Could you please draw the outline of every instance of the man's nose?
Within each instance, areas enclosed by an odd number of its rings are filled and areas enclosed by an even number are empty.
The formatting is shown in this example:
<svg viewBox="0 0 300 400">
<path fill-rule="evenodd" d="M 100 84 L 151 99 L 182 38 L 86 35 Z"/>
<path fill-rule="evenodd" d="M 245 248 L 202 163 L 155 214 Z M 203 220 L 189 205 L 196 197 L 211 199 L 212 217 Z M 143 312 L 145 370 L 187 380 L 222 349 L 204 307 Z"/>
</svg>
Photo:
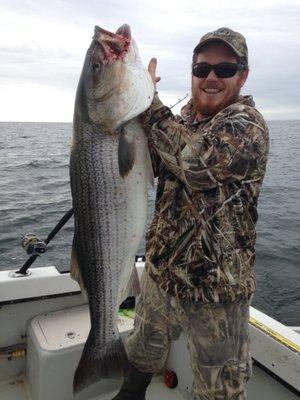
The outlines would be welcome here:
<svg viewBox="0 0 300 400">
<path fill-rule="evenodd" d="M 206 80 L 214 80 L 214 81 L 218 80 L 218 79 L 217 75 L 216 75 L 214 70 L 212 69 L 206 78 Z"/>
</svg>

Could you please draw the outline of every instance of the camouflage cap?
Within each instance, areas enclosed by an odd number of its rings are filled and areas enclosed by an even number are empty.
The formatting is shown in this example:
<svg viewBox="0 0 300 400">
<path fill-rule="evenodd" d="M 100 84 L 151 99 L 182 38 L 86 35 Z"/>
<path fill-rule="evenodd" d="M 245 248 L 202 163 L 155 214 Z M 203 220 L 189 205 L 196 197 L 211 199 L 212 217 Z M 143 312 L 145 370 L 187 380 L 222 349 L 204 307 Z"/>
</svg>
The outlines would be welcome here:
<svg viewBox="0 0 300 400">
<path fill-rule="evenodd" d="M 243 35 L 230 29 L 226 27 L 223 27 L 216 30 L 217 31 L 210 32 L 201 37 L 199 44 L 194 48 L 194 54 L 199 52 L 202 46 L 210 41 L 214 41 L 218 40 L 223 42 L 230 46 L 234 53 L 240 57 L 244 57 L 248 64 L 248 51 L 245 38 Z"/>
</svg>

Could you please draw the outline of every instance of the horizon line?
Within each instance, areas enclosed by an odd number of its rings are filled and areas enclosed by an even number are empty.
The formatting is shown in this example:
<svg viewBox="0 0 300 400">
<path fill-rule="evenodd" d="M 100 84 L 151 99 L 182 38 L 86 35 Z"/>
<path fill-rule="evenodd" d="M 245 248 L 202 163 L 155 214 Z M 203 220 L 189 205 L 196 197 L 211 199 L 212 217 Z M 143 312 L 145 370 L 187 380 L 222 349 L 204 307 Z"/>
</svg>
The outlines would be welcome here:
<svg viewBox="0 0 300 400">
<path fill-rule="evenodd" d="M 72 121 L 20 121 L 4 120 L 0 120 L 0 123 L 62 123 L 71 124 L 74 122 Z M 299 118 L 285 119 L 265 119 L 266 122 L 279 121 L 300 121 L 300 116 Z"/>
</svg>

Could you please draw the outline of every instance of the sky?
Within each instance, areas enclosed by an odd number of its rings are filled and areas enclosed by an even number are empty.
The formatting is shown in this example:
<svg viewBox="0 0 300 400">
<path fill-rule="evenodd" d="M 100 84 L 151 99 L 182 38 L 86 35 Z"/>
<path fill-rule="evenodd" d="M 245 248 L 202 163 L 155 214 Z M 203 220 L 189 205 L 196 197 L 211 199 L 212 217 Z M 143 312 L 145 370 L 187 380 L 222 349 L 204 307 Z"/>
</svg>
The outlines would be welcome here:
<svg viewBox="0 0 300 400">
<path fill-rule="evenodd" d="M 90 44 L 95 25 L 114 32 L 124 23 L 128 22 L 145 66 L 152 56 L 158 59 L 158 74 L 162 79 L 158 86 L 159 95 L 165 105 L 170 106 L 190 92 L 191 76 L 190 68 L 193 49 L 203 34 L 224 26 L 240 32 L 246 37 L 249 51 L 250 74 L 241 94 L 252 94 L 257 107 L 267 120 L 300 119 L 300 0 L 209 0 L 106 0 L 0 0 L 0 121 L 29 121 L 72 122 L 75 94 L 86 51 Z M 178 112 L 184 101 L 173 109 Z"/>
</svg>

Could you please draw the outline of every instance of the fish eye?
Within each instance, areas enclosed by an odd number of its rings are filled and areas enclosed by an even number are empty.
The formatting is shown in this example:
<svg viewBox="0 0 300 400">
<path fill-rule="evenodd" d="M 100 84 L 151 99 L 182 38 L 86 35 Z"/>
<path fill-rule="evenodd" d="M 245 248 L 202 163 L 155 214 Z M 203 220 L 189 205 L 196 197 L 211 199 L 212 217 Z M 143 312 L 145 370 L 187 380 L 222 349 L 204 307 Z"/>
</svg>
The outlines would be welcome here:
<svg viewBox="0 0 300 400">
<path fill-rule="evenodd" d="M 96 62 L 93 62 L 92 65 L 92 70 L 94 71 L 98 71 L 100 68 L 100 63 Z"/>
</svg>

